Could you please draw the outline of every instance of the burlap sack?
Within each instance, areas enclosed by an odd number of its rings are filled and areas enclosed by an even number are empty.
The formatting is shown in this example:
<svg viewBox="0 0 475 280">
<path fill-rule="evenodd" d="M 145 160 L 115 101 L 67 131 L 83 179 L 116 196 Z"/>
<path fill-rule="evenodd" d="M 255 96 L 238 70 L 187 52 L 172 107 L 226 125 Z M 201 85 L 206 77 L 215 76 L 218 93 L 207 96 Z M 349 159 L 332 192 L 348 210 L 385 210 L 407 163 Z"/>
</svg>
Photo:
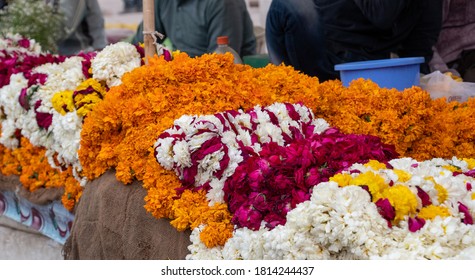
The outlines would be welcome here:
<svg viewBox="0 0 475 280">
<path fill-rule="evenodd" d="M 14 175 L 6 176 L 0 174 L 0 191 L 9 191 L 16 192 L 20 196 L 35 204 L 40 205 L 45 205 L 50 203 L 56 200 L 60 200 L 62 195 L 64 191 L 64 188 L 52 188 L 44 189 L 46 188 L 41 188 L 32 192 L 29 191 L 23 187 L 19 180 L 19 177 Z"/>
<path fill-rule="evenodd" d="M 114 171 L 110 171 L 86 185 L 82 196 L 75 211 L 75 217 L 70 236 L 63 248 L 64 257 L 68 260 L 77 259 L 110 259 L 115 260 L 122 259 L 135 260 L 140 259 L 163 260 L 169 259 L 171 260 L 184 259 L 189 252 L 187 248 L 190 243 L 190 231 L 179 232 L 169 224 L 169 220 L 155 218 L 144 209 L 144 198 L 147 192 L 138 181 L 130 185 L 125 185 L 116 180 Z"/>
</svg>

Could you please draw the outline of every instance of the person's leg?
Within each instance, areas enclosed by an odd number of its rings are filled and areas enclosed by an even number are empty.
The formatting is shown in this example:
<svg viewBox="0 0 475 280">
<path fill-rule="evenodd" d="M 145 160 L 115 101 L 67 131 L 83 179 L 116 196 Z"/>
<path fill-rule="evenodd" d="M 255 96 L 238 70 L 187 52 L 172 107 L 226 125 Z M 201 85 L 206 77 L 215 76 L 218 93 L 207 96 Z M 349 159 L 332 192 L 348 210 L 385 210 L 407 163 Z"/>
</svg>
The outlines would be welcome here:
<svg viewBox="0 0 475 280">
<path fill-rule="evenodd" d="M 330 66 L 326 60 L 324 44 L 324 34 L 323 25 L 319 16 L 319 12 L 313 0 L 273 0 L 269 8 L 266 21 L 266 42 L 270 60 L 274 64 L 278 65 L 282 63 L 286 65 L 290 65 L 308 75 L 317 77 L 322 81 L 335 78 L 331 73 L 333 69 L 328 69 Z"/>
<path fill-rule="evenodd" d="M 475 49 L 473 50 L 468 50 L 463 52 L 461 57 L 459 66 L 457 70 L 458 70 L 461 75 L 463 80 L 466 82 L 475 82 Z"/>
</svg>

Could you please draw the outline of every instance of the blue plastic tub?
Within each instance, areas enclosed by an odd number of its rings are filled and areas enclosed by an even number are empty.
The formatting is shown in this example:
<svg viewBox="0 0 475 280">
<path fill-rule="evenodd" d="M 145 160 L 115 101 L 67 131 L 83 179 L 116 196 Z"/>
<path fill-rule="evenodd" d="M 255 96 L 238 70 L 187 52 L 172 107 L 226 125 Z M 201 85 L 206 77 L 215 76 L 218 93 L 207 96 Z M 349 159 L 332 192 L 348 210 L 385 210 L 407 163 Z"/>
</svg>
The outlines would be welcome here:
<svg viewBox="0 0 475 280">
<path fill-rule="evenodd" d="M 340 71 L 340 78 L 344 86 L 348 86 L 352 80 L 360 78 L 369 79 L 378 84 L 378 86 L 388 88 L 395 88 L 399 90 L 403 90 L 410 87 L 419 85 L 420 75 L 420 64 L 424 62 L 424 57 L 411 57 L 409 58 L 399 58 L 354 62 L 339 64 L 335 65 L 335 70 Z"/>
</svg>

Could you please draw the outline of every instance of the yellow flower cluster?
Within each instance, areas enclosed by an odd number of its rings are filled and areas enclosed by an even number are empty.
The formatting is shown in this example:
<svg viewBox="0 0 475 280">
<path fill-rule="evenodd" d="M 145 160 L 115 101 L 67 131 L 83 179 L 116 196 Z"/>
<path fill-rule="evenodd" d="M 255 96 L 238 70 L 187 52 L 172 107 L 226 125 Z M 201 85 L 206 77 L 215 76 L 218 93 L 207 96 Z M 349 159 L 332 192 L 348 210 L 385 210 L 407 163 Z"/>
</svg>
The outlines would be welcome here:
<svg viewBox="0 0 475 280">
<path fill-rule="evenodd" d="M 106 89 L 103 84 L 94 79 L 91 78 L 81 83 L 74 91 L 64 91 L 56 93 L 52 98 L 52 104 L 54 109 L 62 115 L 64 115 L 69 112 L 76 110 L 77 115 L 83 117 L 87 115 L 91 111 L 94 106 L 102 100 L 106 93 Z"/>
<path fill-rule="evenodd" d="M 451 216 L 449 210 L 444 206 L 439 206 L 431 205 L 422 207 L 418 205 L 417 194 L 410 190 L 408 186 L 402 184 L 411 179 L 411 174 L 403 170 L 394 169 L 392 170 L 398 177 L 397 181 L 391 185 L 382 177 L 377 173 L 381 169 L 386 169 L 385 165 L 373 160 L 364 165 L 375 171 L 369 171 L 362 173 L 353 175 L 346 173 L 337 174 L 329 179 L 337 183 L 340 187 L 353 186 L 366 186 L 371 196 L 372 202 L 376 202 L 381 199 L 388 199 L 395 212 L 395 217 L 392 223 L 397 224 L 408 216 L 412 217 L 416 215 L 421 218 L 431 220 L 438 216 L 443 217 Z M 432 177 L 428 177 L 424 179 L 431 182 L 437 194 L 437 199 L 440 204 L 444 203 L 448 197 L 448 193 L 446 189 L 440 185 L 436 183 Z"/>
</svg>

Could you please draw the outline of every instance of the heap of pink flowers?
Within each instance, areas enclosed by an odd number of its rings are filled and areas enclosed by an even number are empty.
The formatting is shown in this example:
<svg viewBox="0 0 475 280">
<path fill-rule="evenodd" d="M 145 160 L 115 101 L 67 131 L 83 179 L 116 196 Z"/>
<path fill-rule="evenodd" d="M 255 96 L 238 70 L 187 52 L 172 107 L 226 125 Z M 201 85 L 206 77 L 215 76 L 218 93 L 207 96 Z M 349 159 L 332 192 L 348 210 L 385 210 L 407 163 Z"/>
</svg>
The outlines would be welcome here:
<svg viewBox="0 0 475 280">
<path fill-rule="evenodd" d="M 239 227 L 245 227 L 256 230 L 260 228 L 262 220 L 267 228 L 271 229 L 278 225 L 284 225 L 286 221 L 286 214 L 300 203 L 310 199 L 312 188 L 322 182 L 327 182 L 329 178 L 346 169 L 355 163 L 365 163 L 372 159 L 385 163 L 392 159 L 397 158 L 398 155 L 393 147 L 382 143 L 378 137 L 366 135 L 344 134 L 340 132 L 335 128 L 330 128 L 321 134 L 302 135 L 286 146 L 280 146 L 273 142 L 264 144 L 260 153 L 248 158 L 237 168 L 235 173 L 225 183 L 224 189 L 226 201 L 233 216 L 233 223 Z"/>
</svg>

